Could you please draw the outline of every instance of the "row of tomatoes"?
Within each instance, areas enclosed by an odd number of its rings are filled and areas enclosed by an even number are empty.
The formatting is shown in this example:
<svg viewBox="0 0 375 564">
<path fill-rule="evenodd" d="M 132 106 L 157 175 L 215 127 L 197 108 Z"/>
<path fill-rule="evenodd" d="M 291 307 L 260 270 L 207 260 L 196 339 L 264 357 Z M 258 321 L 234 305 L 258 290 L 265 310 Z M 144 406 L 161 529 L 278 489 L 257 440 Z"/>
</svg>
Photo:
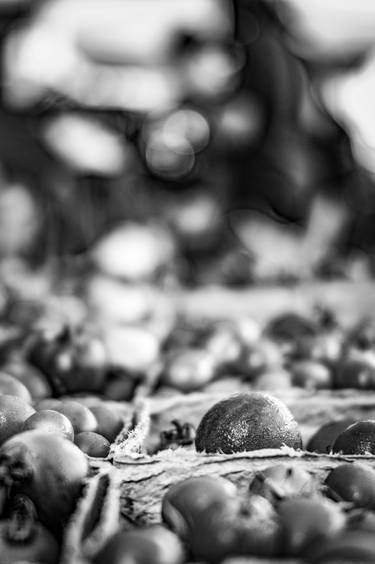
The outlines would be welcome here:
<svg viewBox="0 0 375 564">
<path fill-rule="evenodd" d="M 333 500 L 347 503 L 336 504 L 322 496 L 323 488 L 315 486 L 311 474 L 289 466 L 275 465 L 255 477 L 250 487 L 251 494 L 243 500 L 238 495 L 233 485 L 217 478 L 193 478 L 171 488 L 163 500 L 162 515 L 165 523 L 174 533 L 162 527 L 117 533 L 94 559 L 96 563 L 117 563 L 131 556 L 132 562 L 183 563 L 189 553 L 196 561 L 219 562 L 229 555 L 285 556 L 294 555 L 306 557 L 308 562 L 325 562 L 326 551 L 340 554 L 342 538 L 355 553 L 374 556 L 375 545 L 369 541 L 375 518 L 372 511 L 356 513 L 355 507 L 371 509 L 375 507 L 375 472 L 368 466 L 356 462 L 338 465 L 326 479 L 325 490 Z M 111 410 L 102 405 L 88 409 L 78 402 L 66 400 L 41 400 L 38 412 L 18 396 L 2 395 L 0 399 L 2 419 L 0 457 L 0 474 L 2 543 L 6 562 L 17 562 L 21 556 L 52 564 L 58 561 L 63 528 L 74 509 L 90 470 L 86 454 L 101 455 L 92 451 L 95 432 L 82 429 L 99 430 L 113 440 L 121 425 Z M 195 443 L 197 451 L 228 453 L 286 446 L 301 448 L 302 444 L 298 426 L 286 406 L 268 394 L 255 392 L 233 396 L 216 404 L 205 414 L 198 428 Z M 346 446 L 358 448 L 354 455 L 373 451 L 375 421 L 351 424 L 335 440 L 333 451 L 352 453 Z M 345 528 L 361 530 L 348 536 Z M 365 548 L 357 545 L 364 535 Z"/>
<path fill-rule="evenodd" d="M 107 457 L 111 444 L 125 425 L 120 413 L 99 400 L 90 409 L 76 400 L 43 399 L 33 405 L 20 396 L 1 393 L 0 398 L 0 542 L 1 560 L 7 564 L 22 561 L 55 564 L 60 561 L 64 530 L 76 507 L 77 502 L 82 494 L 85 481 L 92 472 L 88 457 Z M 10 385 L 12 377 L 5 374 Z"/>
<path fill-rule="evenodd" d="M 38 550 L 34 558 L 53 564 L 59 552 L 59 543 L 64 525 L 74 509 L 77 500 L 81 493 L 83 482 L 90 472 L 87 456 L 107 456 L 109 446 L 121 429 L 122 425 L 121 417 L 102 402 L 89 409 L 78 401 L 47 398 L 36 403 L 36 411 L 26 399 L 16 395 L 2 394 L 0 398 L 1 417 L 0 480 L 5 547 L 9 552 L 8 562 L 17 562 L 21 548 L 34 556 L 33 549 Z M 197 451 L 214 452 L 232 452 L 268 448 L 279 448 L 284 444 L 298 449 L 302 447 L 300 432 L 297 424 L 288 409 L 278 400 L 264 393 L 255 392 L 234 396 L 213 406 L 203 418 L 197 430 L 195 443 Z M 373 449 L 374 422 L 358 422 L 343 431 L 334 444 L 334 450 L 362 454 Z M 133 533 L 137 537 L 149 532 L 138 531 Z M 345 450 L 348 445 L 361 451 Z M 238 543 L 238 529 L 233 538 Z M 231 540 L 229 553 L 234 551 Z M 197 522 L 201 526 L 203 521 L 199 518 Z M 153 530 L 150 535 L 158 534 Z M 12 377 L 8 376 L 8 384 Z"/>
<path fill-rule="evenodd" d="M 108 399 L 129 401 L 142 384 L 150 395 L 175 391 L 185 393 L 205 389 L 212 383 L 223 378 L 233 377 L 233 382 L 247 382 L 250 388 L 258 390 L 278 390 L 294 386 L 313 390 L 347 388 L 371 389 L 375 388 L 375 323 L 369 318 L 349 327 L 343 327 L 332 316 L 331 312 L 322 311 L 310 315 L 292 312 L 275 316 L 263 327 L 248 317 L 220 322 L 187 320 L 173 314 L 158 324 L 147 319 L 140 323 L 120 324 L 101 320 L 98 328 L 81 326 L 73 327 L 53 323 L 42 331 L 33 327 L 23 330 L 5 320 L 0 351 L 0 392 L 23 396 L 25 400 L 45 398 L 84 393 L 100 394 Z"/>
<path fill-rule="evenodd" d="M 161 524 L 118 532 L 109 539 L 94 559 L 95 564 L 119 564 L 123 562 L 162 564 L 181 564 L 185 562 L 227 562 L 232 557 L 247 557 L 251 563 L 251 557 L 267 558 L 280 562 L 287 558 L 298 558 L 298 562 L 326 564 L 336 562 L 347 564 L 354 562 L 373 562 L 375 555 L 374 529 L 375 525 L 375 472 L 370 466 L 356 462 L 340 464 L 326 474 L 324 481 L 301 467 L 288 463 L 278 463 L 254 474 L 250 482 L 238 488 L 225 478 L 203 476 L 190 478 L 174 484 L 165 492 L 161 505 Z"/>
<path fill-rule="evenodd" d="M 90 470 L 86 455 L 106 457 L 111 444 L 123 425 L 122 418 L 115 410 L 99 400 L 90 409 L 78 401 L 57 399 L 64 393 L 85 392 L 101 394 L 108 376 L 108 366 L 101 340 L 65 330 L 50 335 L 35 333 L 23 343 L 4 352 L 0 382 L 0 403 L 2 422 L 0 429 L 0 479 L 4 536 L 6 544 L 10 539 L 15 550 L 30 548 L 31 539 L 46 539 L 54 543 L 56 550 L 47 549 L 49 556 L 38 553 L 31 558 L 50 564 L 56 562 L 62 530 L 81 492 L 82 485 Z M 286 314 L 273 319 L 262 331 L 253 322 L 241 323 L 208 324 L 198 330 L 196 326 L 182 324 L 168 334 L 161 348 L 164 361 L 158 386 L 172 386 L 185 392 L 205 386 L 212 379 L 232 372 L 259 385 L 262 377 L 270 373 L 270 367 L 282 369 L 285 373 L 296 374 L 296 367 L 305 368 L 304 385 L 315 387 L 332 387 L 331 375 L 345 374 L 344 366 L 359 367 L 352 381 L 357 387 L 372 387 L 374 344 L 374 329 L 371 323 L 363 323 L 347 333 L 325 311 L 309 318 L 298 314 Z M 260 393 L 227 401 L 229 419 L 225 415 L 225 406 L 214 407 L 203 419 L 197 430 L 196 450 L 210 452 L 229 452 L 273 447 L 278 449 L 283 443 L 298 449 L 302 446 L 298 427 L 286 409 Z M 358 422 L 349 429 L 350 438 L 335 450 L 353 453 L 373 452 L 373 424 Z M 191 359 L 215 358 L 210 379 L 202 379 L 201 364 Z M 144 379 L 146 374 L 122 370 L 116 366 L 118 379 Z M 329 380 L 314 375 L 321 374 L 324 368 Z M 255 414 L 253 420 L 245 417 L 252 409 Z M 254 433 L 254 421 L 258 421 L 258 431 Z M 144 532 L 138 531 L 131 534 L 143 536 Z M 17 561 L 15 556 L 9 556 L 10 562 Z M 328 347 L 333 341 L 338 347 Z M 310 370 L 319 366 L 320 372 Z"/>
</svg>

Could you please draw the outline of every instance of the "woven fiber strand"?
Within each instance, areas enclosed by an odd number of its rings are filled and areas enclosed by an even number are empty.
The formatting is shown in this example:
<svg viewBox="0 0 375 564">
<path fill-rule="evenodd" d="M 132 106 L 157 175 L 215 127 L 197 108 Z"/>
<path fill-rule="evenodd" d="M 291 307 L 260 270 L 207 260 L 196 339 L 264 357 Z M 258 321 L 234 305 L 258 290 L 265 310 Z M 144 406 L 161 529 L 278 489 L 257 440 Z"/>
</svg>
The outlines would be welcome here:
<svg viewBox="0 0 375 564">
<path fill-rule="evenodd" d="M 120 509 L 119 504 L 119 488 L 117 480 L 118 475 L 109 465 L 99 470 L 96 475 L 88 479 L 82 496 L 73 515 L 68 524 L 65 531 L 62 551 L 61 564 L 88 564 L 110 536 L 116 532 L 119 526 Z"/>
</svg>

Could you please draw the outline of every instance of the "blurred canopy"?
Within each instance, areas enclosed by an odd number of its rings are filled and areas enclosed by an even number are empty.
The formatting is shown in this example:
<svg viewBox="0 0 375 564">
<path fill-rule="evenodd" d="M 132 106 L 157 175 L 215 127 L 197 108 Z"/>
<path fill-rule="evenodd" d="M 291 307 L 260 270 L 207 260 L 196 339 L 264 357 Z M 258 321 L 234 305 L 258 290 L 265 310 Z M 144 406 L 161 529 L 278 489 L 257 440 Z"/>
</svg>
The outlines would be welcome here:
<svg viewBox="0 0 375 564">
<path fill-rule="evenodd" d="M 216 0 L 84 0 L 22 1 L 0 0 L 2 75 L 0 157 L 3 173 L 0 191 L 0 211 L 13 205 L 25 215 L 7 222 L 6 232 L 22 232 L 22 237 L 10 236 L 0 249 L 1 254 L 18 254 L 43 263 L 50 256 L 83 253 L 110 231 L 128 220 L 144 223 L 157 220 L 172 234 L 180 258 L 181 278 L 200 282 L 216 278 L 229 282 L 247 283 L 255 278 L 296 277 L 335 273 L 343 258 L 362 257 L 364 250 L 371 264 L 375 240 L 374 157 L 375 143 L 372 132 L 373 46 L 375 11 L 372 0 L 331 2 Z M 275 245 L 284 250 L 275 255 Z"/>
</svg>

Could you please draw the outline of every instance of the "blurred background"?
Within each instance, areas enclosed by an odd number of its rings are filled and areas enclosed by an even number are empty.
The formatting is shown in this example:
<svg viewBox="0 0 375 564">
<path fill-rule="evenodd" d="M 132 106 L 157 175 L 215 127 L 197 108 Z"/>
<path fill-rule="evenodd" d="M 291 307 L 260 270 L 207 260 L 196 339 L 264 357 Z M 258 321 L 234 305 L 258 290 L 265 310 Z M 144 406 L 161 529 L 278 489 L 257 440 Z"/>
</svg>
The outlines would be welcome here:
<svg viewBox="0 0 375 564">
<path fill-rule="evenodd" d="M 58 276 L 81 276 L 94 270 L 102 275 L 90 287 L 94 297 L 114 291 L 113 281 L 160 283 L 170 287 L 216 284 L 238 287 L 270 282 L 287 284 L 306 279 L 370 279 L 375 271 L 375 111 L 373 102 L 375 87 L 375 6 L 372 1 L 268 0 L 0 0 L 1 60 L 0 141 L 0 269 L 43 268 L 50 264 Z"/>
</svg>

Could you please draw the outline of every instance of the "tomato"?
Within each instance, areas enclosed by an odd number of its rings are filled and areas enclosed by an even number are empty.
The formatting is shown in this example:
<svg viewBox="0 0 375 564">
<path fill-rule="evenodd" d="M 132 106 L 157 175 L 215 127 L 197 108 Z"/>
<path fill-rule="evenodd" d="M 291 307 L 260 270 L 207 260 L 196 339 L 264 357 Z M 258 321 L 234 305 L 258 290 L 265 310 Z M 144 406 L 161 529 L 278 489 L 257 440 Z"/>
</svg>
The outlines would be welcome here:
<svg viewBox="0 0 375 564">
<path fill-rule="evenodd" d="M 35 367 L 25 361 L 20 359 L 14 360 L 12 359 L 2 366 L 2 371 L 16 378 L 26 386 L 30 393 L 33 399 L 40 399 L 50 397 L 52 396 L 52 389 L 47 379 L 43 373 Z"/>
<path fill-rule="evenodd" d="M 100 339 L 81 331 L 75 332 L 64 326 L 57 334 L 51 334 L 47 332 L 35 335 L 32 342 L 29 346 L 28 360 L 46 375 L 55 395 L 62 395 L 70 393 L 95 391 L 97 392 L 101 390 L 105 382 L 107 366 L 107 358 L 104 345 Z"/>
<path fill-rule="evenodd" d="M 204 415 L 198 427 L 196 437 L 196 451 L 232 453 L 270 448 L 280 448 L 285 445 L 298 449 L 302 447 L 302 440 L 298 425 L 288 408 L 279 400 L 268 394 L 260 392 L 241 393 L 218 402 Z"/>
<path fill-rule="evenodd" d="M 238 534 L 236 525 L 240 509 L 240 501 L 237 495 L 237 489 L 232 483 L 222 478 L 201 477 L 187 479 L 172 486 L 165 495 L 162 502 L 162 516 L 167 525 L 179 535 L 189 548 L 194 558 L 201 561 L 214 562 L 221 561 L 225 556 L 235 553 L 237 548 Z"/>
<path fill-rule="evenodd" d="M 53 407 L 51 409 L 65 415 L 71 422 L 75 433 L 79 433 L 83 431 L 96 431 L 97 423 L 95 416 L 89 408 L 77 401 L 71 400 L 61 400 Z"/>
<path fill-rule="evenodd" d="M 124 425 L 122 418 L 114 410 L 104 404 L 100 404 L 90 407 L 90 410 L 94 415 L 97 421 L 96 432 L 103 436 L 111 443 L 113 442 L 122 429 Z"/>
<path fill-rule="evenodd" d="M 0 394 L 10 395 L 19 397 L 31 404 L 32 400 L 31 396 L 29 391 L 24 384 L 14 377 L 2 371 L 0 373 Z"/>
<path fill-rule="evenodd" d="M 94 432 L 88 431 L 84 431 L 77 434 L 75 438 L 75 444 L 86 454 L 91 457 L 97 457 L 104 458 L 108 456 L 110 449 L 110 443 L 106 438 L 99 434 Z"/>
<path fill-rule="evenodd" d="M 1 420 L 0 433 L 0 444 L 7 440 L 7 439 L 21 431 L 24 423 L 35 411 L 31 405 L 23 399 L 16 396 L 8 395 L 0 395 L 0 416 Z"/>
<path fill-rule="evenodd" d="M 34 504 L 40 521 L 54 532 L 61 532 L 62 525 L 71 514 L 81 493 L 83 482 L 89 471 L 89 466 L 87 457 L 79 448 L 70 441 L 60 436 L 36 430 L 21 432 L 7 440 L 0 448 L 0 466 L 2 475 L 7 475 L 8 493 L 11 498 L 16 494 L 26 495 Z"/>
<path fill-rule="evenodd" d="M 332 537 L 345 527 L 346 521 L 343 511 L 339 505 L 322 497 L 324 496 L 304 499 L 294 498 L 285 500 L 280 503 L 277 508 L 281 522 L 281 541 L 282 553 L 286 555 L 300 555 L 306 550 L 308 551 L 309 544 L 318 539 L 323 539 L 328 537 Z"/>
<path fill-rule="evenodd" d="M 272 502 L 285 498 L 299 496 L 309 496 L 315 491 L 315 484 L 312 475 L 305 470 L 291 464 L 279 463 L 268 467 L 264 470 L 256 474 L 250 485 L 250 492 L 261 495 Z"/>
<path fill-rule="evenodd" d="M 50 433 L 60 434 L 65 438 L 69 440 L 74 440 L 74 430 L 71 421 L 63 414 L 53 410 L 40 410 L 32 415 L 24 422 L 22 431 L 34 430 L 38 430 Z"/>
<path fill-rule="evenodd" d="M 344 463 L 331 470 L 324 483 L 328 486 L 330 495 L 336 499 L 351 502 L 358 507 L 373 509 L 375 508 L 375 471 L 369 466 L 362 463 L 357 462 L 353 463 Z"/>
<path fill-rule="evenodd" d="M 162 377 L 162 383 L 173 387 L 185 392 L 187 392 L 202 388 L 215 378 L 216 368 L 215 358 L 207 351 L 203 349 L 186 349 L 181 351 L 176 351 L 170 355 L 166 361 L 166 365 Z"/>
<path fill-rule="evenodd" d="M 154 526 L 141 529 L 134 529 L 130 531 L 121 531 L 112 536 L 96 556 L 94 560 L 94 564 L 122 564 L 126 562 L 131 562 L 135 564 L 182 564 L 185 560 L 185 553 L 183 545 L 176 535 L 161 525 Z"/>
</svg>

